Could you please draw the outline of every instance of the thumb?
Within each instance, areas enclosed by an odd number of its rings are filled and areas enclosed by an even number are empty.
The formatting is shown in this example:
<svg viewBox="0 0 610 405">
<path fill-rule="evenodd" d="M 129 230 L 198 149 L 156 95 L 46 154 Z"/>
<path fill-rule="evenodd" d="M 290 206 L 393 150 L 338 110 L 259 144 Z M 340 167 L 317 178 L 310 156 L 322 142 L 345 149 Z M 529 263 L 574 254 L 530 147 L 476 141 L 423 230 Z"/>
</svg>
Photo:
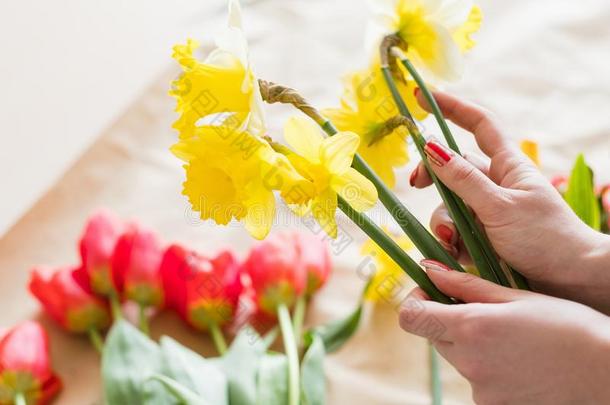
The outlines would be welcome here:
<svg viewBox="0 0 610 405">
<path fill-rule="evenodd" d="M 439 179 L 465 201 L 485 223 L 485 218 L 490 218 L 495 213 L 504 212 L 505 204 L 508 200 L 506 190 L 495 183 L 476 167 L 461 156 L 435 140 L 430 140 L 423 149 L 430 160 L 432 169 Z"/>
<path fill-rule="evenodd" d="M 432 282 L 444 293 L 449 296 L 466 303 L 501 303 L 514 301 L 523 297 L 523 291 L 503 287 L 471 274 L 454 271 L 450 269 L 442 263 L 432 260 L 422 260 L 421 263 Z"/>
</svg>

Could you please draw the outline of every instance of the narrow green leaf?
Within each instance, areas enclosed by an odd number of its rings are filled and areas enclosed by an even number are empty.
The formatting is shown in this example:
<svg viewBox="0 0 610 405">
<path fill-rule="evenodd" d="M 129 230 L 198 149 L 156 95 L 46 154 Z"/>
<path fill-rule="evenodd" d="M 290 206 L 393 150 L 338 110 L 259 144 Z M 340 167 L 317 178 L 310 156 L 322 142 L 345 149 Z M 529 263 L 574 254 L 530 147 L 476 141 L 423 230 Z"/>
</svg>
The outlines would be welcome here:
<svg viewBox="0 0 610 405">
<path fill-rule="evenodd" d="M 153 375 L 161 373 L 162 369 L 162 354 L 158 345 L 126 321 L 121 319 L 116 321 L 107 338 L 102 358 L 102 373 L 104 394 L 106 403 L 110 405 L 127 404 L 155 404 L 164 405 L 176 403 L 159 384 L 143 384 Z"/>
<path fill-rule="evenodd" d="M 255 330 L 249 327 L 242 329 L 233 342 L 226 354 L 220 358 L 208 359 L 212 364 L 220 368 L 224 373 L 228 380 L 229 392 L 229 401 L 231 405 L 251 405 L 256 403 L 257 391 L 257 374 L 260 361 L 266 350 L 263 340 Z"/>
<path fill-rule="evenodd" d="M 212 404 L 196 393 L 192 391 L 178 382 L 166 376 L 160 375 L 154 375 L 149 379 L 159 383 L 176 399 L 180 401 L 180 405 L 210 405 Z"/>
<path fill-rule="evenodd" d="M 340 349 L 347 340 L 352 337 L 357 330 L 361 319 L 363 308 L 362 303 L 354 311 L 345 318 L 330 323 L 325 325 L 319 326 L 308 331 L 305 336 L 305 342 L 307 346 L 311 345 L 315 340 L 315 336 L 319 336 L 327 353 L 331 353 Z"/>
<path fill-rule="evenodd" d="M 584 156 L 581 153 L 577 158 L 571 174 L 567 190 L 564 197 L 566 201 L 581 220 L 594 229 L 601 230 L 601 212 L 598 200 L 595 194 L 594 183 L 592 171 L 586 164 Z"/>
<path fill-rule="evenodd" d="M 286 355 L 279 353 L 270 353 L 261 358 L 258 371 L 258 390 L 257 405 L 282 405 L 286 404 L 288 396 L 288 361 Z"/>
<path fill-rule="evenodd" d="M 303 359 L 301 368 L 302 380 L 302 401 L 304 405 L 324 405 L 326 401 L 326 383 L 324 371 L 324 358 L 326 353 L 324 343 L 322 339 L 319 335 L 313 335 L 313 339 Z"/>
<path fill-rule="evenodd" d="M 160 340 L 163 357 L 164 375 L 168 376 L 186 388 L 206 399 L 210 404 L 217 405 L 223 405 L 228 404 L 228 385 L 227 378 L 219 368 L 200 355 L 185 347 L 170 337 L 164 336 Z"/>
</svg>

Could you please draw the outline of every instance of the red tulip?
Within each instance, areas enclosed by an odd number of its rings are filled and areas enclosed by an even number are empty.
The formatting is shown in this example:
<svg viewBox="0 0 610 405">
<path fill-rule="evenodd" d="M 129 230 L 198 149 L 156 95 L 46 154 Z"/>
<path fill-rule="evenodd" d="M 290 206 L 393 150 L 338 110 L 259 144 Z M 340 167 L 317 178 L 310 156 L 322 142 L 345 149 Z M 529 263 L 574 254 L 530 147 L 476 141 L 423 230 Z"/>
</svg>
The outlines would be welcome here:
<svg viewBox="0 0 610 405">
<path fill-rule="evenodd" d="M 76 275 L 79 282 L 84 288 L 90 289 L 96 293 L 101 295 L 108 296 L 115 290 L 112 279 L 111 272 L 111 261 L 117 240 L 123 230 L 123 225 L 118 218 L 108 210 L 100 210 L 89 218 L 80 241 L 80 250 L 82 266 Z"/>
<path fill-rule="evenodd" d="M 208 330 L 211 323 L 221 326 L 228 324 L 233 320 L 237 311 L 243 287 L 239 263 L 231 252 L 226 251 L 211 259 L 177 245 L 172 245 L 166 250 L 161 267 L 161 271 L 166 297 L 167 306 L 173 308 L 192 326 L 201 330 Z"/>
<path fill-rule="evenodd" d="M 121 294 L 126 298 L 146 307 L 161 307 L 164 302 L 164 295 L 160 271 L 160 267 L 163 256 L 163 249 L 162 244 L 157 234 L 136 224 L 131 224 L 125 233 L 120 236 L 116 244 L 112 261 L 112 274 L 114 283 Z"/>
<path fill-rule="evenodd" d="M 299 259 L 305 269 L 307 276 L 307 281 L 306 294 L 311 295 L 323 286 L 329 277 L 331 270 L 331 258 L 326 244 L 318 237 L 310 233 L 294 233 L 294 238 L 299 254 Z"/>
<path fill-rule="evenodd" d="M 52 271 L 48 269 L 36 269 L 32 271 L 29 287 L 30 291 L 40 302 L 48 314 L 68 331 L 79 333 L 85 333 L 92 329 L 99 330 L 107 328 L 110 324 L 111 319 L 107 303 L 101 299 L 84 290 L 76 281 L 73 268 L 66 267 Z"/>
<path fill-rule="evenodd" d="M 551 179 L 551 183 L 560 194 L 564 194 L 566 192 L 568 185 L 569 179 L 565 176 L 556 176 Z"/>
<path fill-rule="evenodd" d="M 293 235 L 288 233 L 280 233 L 271 236 L 254 247 L 244 265 L 245 270 L 250 276 L 253 288 L 256 294 L 256 304 L 264 312 L 270 315 L 275 315 L 279 305 L 292 306 L 298 297 L 305 292 L 307 276 Z"/>
<path fill-rule="evenodd" d="M 8 331 L 0 340 L 0 404 L 12 404 L 18 393 L 22 395 L 28 404 L 45 405 L 61 390 L 62 385 L 60 379 L 52 372 L 50 363 L 48 337 L 44 329 L 37 322 L 27 321 Z"/>
</svg>

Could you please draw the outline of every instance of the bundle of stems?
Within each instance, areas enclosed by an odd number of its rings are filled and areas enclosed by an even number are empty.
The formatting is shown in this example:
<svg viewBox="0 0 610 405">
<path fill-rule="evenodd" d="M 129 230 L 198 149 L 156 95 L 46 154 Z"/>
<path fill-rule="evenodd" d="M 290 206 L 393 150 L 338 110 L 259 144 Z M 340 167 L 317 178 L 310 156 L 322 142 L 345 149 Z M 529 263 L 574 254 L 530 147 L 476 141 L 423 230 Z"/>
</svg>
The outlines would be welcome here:
<svg viewBox="0 0 610 405">
<path fill-rule="evenodd" d="M 439 180 L 431 169 L 429 160 L 424 151 L 426 143 L 397 87 L 392 69 L 389 62 L 399 60 L 416 82 L 430 106 L 435 117 L 450 148 L 460 155 L 459 148 L 432 94 L 420 75 L 398 46 L 397 38 L 390 36 L 381 44 L 381 70 L 383 75 L 401 116 L 393 120 L 391 125 L 404 125 L 412 137 L 423 162 L 452 218 L 477 269 L 483 278 L 504 286 L 526 289 L 528 288 L 525 278 L 512 269 L 497 256 L 484 232 L 477 223 L 473 215 L 463 201 Z M 356 153 L 352 166 L 373 183 L 377 190 L 381 202 L 396 222 L 425 258 L 436 260 L 457 271 L 466 272 L 457 261 L 417 219 L 361 157 Z M 339 197 L 338 205 L 343 212 L 374 241 L 434 300 L 443 303 L 452 304 L 456 301 L 441 292 L 431 281 L 421 267 L 376 224 L 367 216 L 354 210 L 346 201 Z M 294 89 L 263 80 L 259 80 L 263 100 L 268 103 L 291 104 L 314 120 L 330 137 L 338 133 L 336 127 Z M 273 144 L 285 153 L 290 153 L 285 146 Z"/>
</svg>

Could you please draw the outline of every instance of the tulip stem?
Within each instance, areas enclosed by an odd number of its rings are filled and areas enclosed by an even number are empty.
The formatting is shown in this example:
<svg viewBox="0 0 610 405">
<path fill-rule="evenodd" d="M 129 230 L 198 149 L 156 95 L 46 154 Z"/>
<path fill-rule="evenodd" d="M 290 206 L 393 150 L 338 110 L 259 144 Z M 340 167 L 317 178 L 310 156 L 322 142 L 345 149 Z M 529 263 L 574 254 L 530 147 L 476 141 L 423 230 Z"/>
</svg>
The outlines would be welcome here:
<svg viewBox="0 0 610 405">
<path fill-rule="evenodd" d="M 146 312 L 146 306 L 141 304 L 139 304 L 139 328 L 141 332 L 148 336 L 150 335 L 150 330 L 148 318 Z"/>
<path fill-rule="evenodd" d="M 26 402 L 25 396 L 22 392 L 18 392 L 15 394 L 14 401 L 15 405 L 27 405 L 27 400 Z"/>
<path fill-rule="evenodd" d="M 300 397 L 299 357 L 292 323 L 289 311 L 285 304 L 281 304 L 278 308 L 278 314 L 284 347 L 288 361 L 288 381 L 289 385 L 288 396 L 288 405 L 299 405 Z"/>
<path fill-rule="evenodd" d="M 294 311 L 293 316 L 293 325 L 296 345 L 300 348 L 301 341 L 301 337 L 305 316 L 306 309 L 307 305 L 307 298 L 305 294 L 302 294 L 297 300 Z"/>
<path fill-rule="evenodd" d="M 435 348 L 432 344 L 428 344 L 429 349 L 430 371 L 430 386 L 432 401 L 432 405 L 442 405 L 442 383 L 440 373 L 440 364 L 437 352 Z"/>
<path fill-rule="evenodd" d="M 225 338 L 221 329 L 216 322 L 210 322 L 209 327 L 210 334 L 217 350 L 220 355 L 224 355 L 227 351 L 227 344 Z"/>
<path fill-rule="evenodd" d="M 117 321 L 123 318 L 122 310 L 119 298 L 117 293 L 113 291 L 110 295 L 109 298 L 112 316 L 114 321 Z"/>
<path fill-rule="evenodd" d="M 104 347 L 104 343 L 102 338 L 98 330 L 92 328 L 88 330 L 88 336 L 92 344 L 96 350 L 100 355 L 103 353 Z"/>
</svg>

